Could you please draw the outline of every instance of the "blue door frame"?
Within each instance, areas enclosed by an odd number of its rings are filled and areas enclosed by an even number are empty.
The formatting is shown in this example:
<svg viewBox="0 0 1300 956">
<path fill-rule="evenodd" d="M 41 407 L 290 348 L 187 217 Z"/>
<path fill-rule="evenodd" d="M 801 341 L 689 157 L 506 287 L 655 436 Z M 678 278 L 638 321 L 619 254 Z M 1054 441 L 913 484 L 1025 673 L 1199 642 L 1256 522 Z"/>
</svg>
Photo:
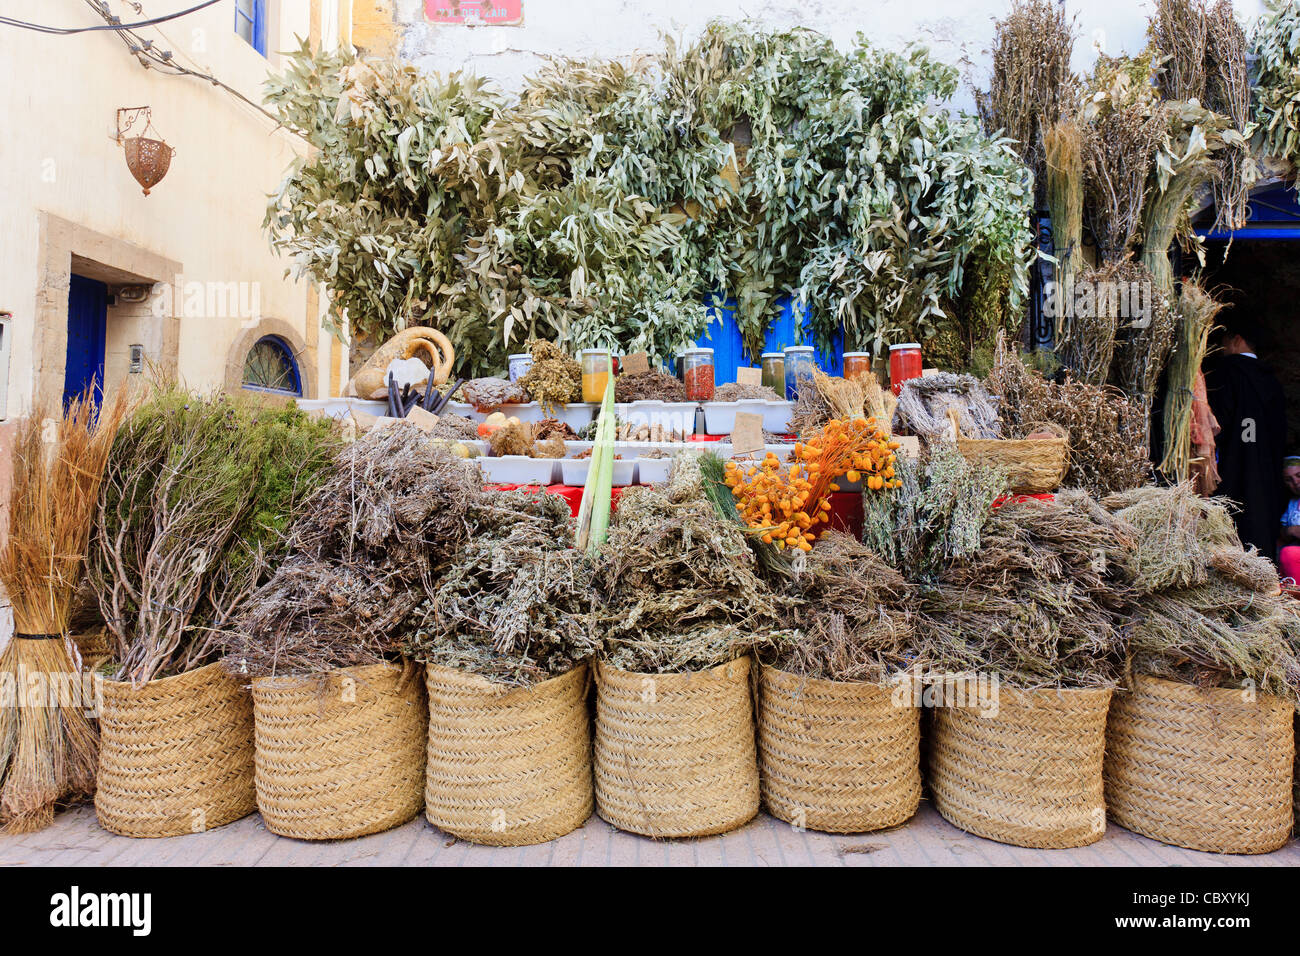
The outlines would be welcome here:
<svg viewBox="0 0 1300 956">
<path fill-rule="evenodd" d="M 79 396 L 93 386 L 97 401 L 102 393 L 104 370 L 108 290 L 104 283 L 74 274 L 70 278 L 65 376 L 63 395 L 64 403 Z"/>
</svg>

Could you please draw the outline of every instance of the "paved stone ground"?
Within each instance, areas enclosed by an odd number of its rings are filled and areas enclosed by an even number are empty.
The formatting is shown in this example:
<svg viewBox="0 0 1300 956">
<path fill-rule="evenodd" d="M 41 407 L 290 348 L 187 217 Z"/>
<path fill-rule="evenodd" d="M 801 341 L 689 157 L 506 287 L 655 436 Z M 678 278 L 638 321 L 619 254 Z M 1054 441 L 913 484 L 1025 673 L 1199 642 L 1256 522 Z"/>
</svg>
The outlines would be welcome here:
<svg viewBox="0 0 1300 956">
<path fill-rule="evenodd" d="M 1075 850 L 1032 850 L 1006 846 L 967 834 L 946 823 L 926 801 L 913 821 L 893 830 L 849 837 L 797 831 L 765 814 L 729 835 L 692 840 L 655 841 L 619 832 L 594 815 L 583 828 L 549 844 L 520 848 L 485 848 L 458 841 L 428 824 L 422 817 L 399 828 L 357 840 L 320 844 L 281 838 L 267 832 L 257 814 L 211 832 L 161 840 L 136 840 L 115 836 L 99 828 L 91 807 L 80 807 L 60 815 L 52 827 L 34 834 L 0 837 L 0 865 L 117 866 L 158 865 L 245 866 L 317 865 L 498 866 L 535 865 L 914 866 L 1300 866 L 1300 841 L 1292 840 L 1284 848 L 1265 856 L 1243 857 L 1208 854 L 1161 845 L 1112 824 L 1101 842 Z"/>
</svg>

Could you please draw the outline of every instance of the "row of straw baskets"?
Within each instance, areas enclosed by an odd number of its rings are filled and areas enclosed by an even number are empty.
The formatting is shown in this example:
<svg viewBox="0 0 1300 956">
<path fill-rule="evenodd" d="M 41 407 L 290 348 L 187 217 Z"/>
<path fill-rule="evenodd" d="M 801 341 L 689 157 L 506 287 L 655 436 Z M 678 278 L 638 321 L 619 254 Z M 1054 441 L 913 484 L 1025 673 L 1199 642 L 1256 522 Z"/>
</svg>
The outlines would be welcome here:
<svg viewBox="0 0 1300 956">
<path fill-rule="evenodd" d="M 1292 828 L 1295 745 L 1292 704 L 1277 698 L 1227 689 L 1206 690 L 1150 677 L 1137 677 L 1131 690 L 1082 690 L 1002 691 L 996 716 L 981 715 L 975 708 L 936 708 L 930 751 L 930 783 L 937 812 L 959 828 L 1001 842 L 1041 848 L 1081 847 L 1102 838 L 1107 817 L 1125 828 L 1166 843 L 1197 850 L 1249 854 L 1270 852 L 1286 844 Z"/>
<path fill-rule="evenodd" d="M 305 839 L 337 839 L 377 832 L 412 819 L 423 804 L 429 821 L 456 836 L 483 844 L 518 845 L 552 840 L 582 825 L 593 810 L 619 829 L 655 837 L 701 836 L 731 830 L 755 816 L 761 800 L 773 815 L 798 826 L 832 832 L 859 832 L 901 824 L 915 812 L 920 798 L 920 709 L 888 688 L 801 678 L 765 667 L 759 676 L 757 736 L 750 691 L 750 660 L 742 659 L 701 673 L 658 675 L 629 673 L 598 664 L 594 757 L 585 666 L 531 688 L 507 689 L 456 671 L 429 665 L 423 685 L 394 664 L 346 669 L 318 679 L 260 679 L 250 695 L 215 666 L 143 687 L 106 683 L 101 721 L 104 741 L 96 806 L 105 828 L 132 836 L 166 836 L 225 824 L 258 808 L 272 832 Z M 1089 690 L 1001 691 L 993 712 L 977 705 L 935 707 L 929 773 L 935 808 L 954 825 L 987 838 L 1030 847 L 1082 846 L 1101 838 L 1107 818 L 1158 840 L 1192 848 L 1241 853 L 1269 852 L 1285 842 L 1290 831 L 1294 749 L 1291 707 L 1280 700 L 1138 678 L 1132 691 Z"/>
</svg>

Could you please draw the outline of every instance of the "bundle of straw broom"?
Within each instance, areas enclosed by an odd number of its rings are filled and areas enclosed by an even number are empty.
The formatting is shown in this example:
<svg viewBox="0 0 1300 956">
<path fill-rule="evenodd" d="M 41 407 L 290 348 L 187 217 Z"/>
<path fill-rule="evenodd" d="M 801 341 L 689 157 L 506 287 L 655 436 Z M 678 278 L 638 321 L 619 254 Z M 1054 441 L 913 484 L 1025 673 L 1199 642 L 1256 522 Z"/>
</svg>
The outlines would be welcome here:
<svg viewBox="0 0 1300 956">
<path fill-rule="evenodd" d="M 92 793 L 95 780 L 98 737 L 90 715 L 91 701 L 64 696 L 79 683 L 79 658 L 67 634 L 75 590 L 79 582 L 106 461 L 118 426 L 129 410 L 127 396 L 124 391 L 100 408 L 90 395 L 70 402 L 61 417 L 48 419 L 34 413 L 19 427 L 15 443 L 6 540 L 0 550 L 0 576 L 12 604 L 16 632 L 0 656 L 0 679 L 14 691 L 0 696 L 0 824 L 6 832 L 30 832 L 51 824 L 56 805 Z"/>
</svg>

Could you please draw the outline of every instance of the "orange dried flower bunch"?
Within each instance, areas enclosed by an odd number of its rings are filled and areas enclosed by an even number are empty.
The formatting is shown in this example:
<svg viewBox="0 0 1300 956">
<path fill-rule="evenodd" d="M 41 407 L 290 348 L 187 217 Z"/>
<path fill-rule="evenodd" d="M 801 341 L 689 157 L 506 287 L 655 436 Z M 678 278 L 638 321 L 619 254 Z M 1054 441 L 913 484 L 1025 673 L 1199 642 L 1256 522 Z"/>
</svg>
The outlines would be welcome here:
<svg viewBox="0 0 1300 956">
<path fill-rule="evenodd" d="M 795 445 L 791 465 L 785 466 L 769 451 L 763 460 L 747 467 L 734 461 L 727 462 L 725 484 L 731 489 L 741 517 L 750 528 L 762 533 L 762 539 L 781 548 L 795 548 L 808 552 L 828 521 L 830 512 L 829 494 L 839 490 L 839 477 L 855 483 L 865 478 L 870 491 L 897 487 L 902 483 L 895 475 L 895 450 L 900 446 L 878 427 L 874 418 L 857 418 L 850 420 L 832 419 L 815 437 Z"/>
</svg>

